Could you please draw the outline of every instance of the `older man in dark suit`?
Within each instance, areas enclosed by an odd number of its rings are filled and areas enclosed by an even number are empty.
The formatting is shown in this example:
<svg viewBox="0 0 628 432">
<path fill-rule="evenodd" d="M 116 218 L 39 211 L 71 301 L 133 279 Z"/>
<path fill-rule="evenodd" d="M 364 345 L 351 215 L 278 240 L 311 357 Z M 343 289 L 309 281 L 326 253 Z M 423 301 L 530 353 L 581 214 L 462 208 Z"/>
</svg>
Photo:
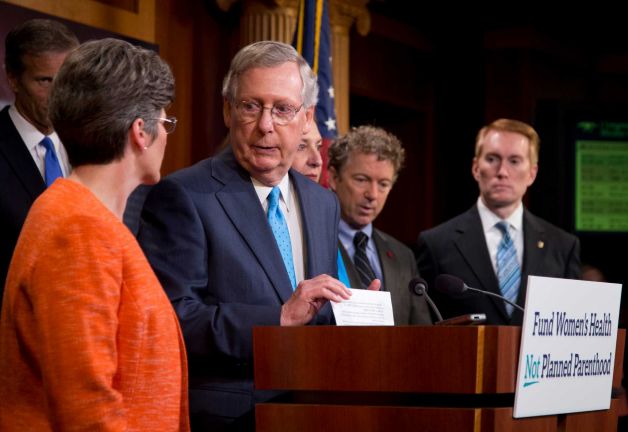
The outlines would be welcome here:
<svg viewBox="0 0 628 432">
<path fill-rule="evenodd" d="M 449 274 L 459 277 L 469 286 L 498 294 L 518 304 L 524 305 L 527 275 L 567 278 L 580 278 L 579 242 L 576 237 L 533 215 L 522 205 L 522 199 L 528 187 L 534 182 L 538 170 L 539 136 L 531 126 L 516 120 L 500 119 L 481 129 L 477 137 L 472 173 L 479 186 L 480 196 L 476 204 L 466 212 L 434 228 L 419 234 L 418 268 L 421 274 L 431 285 L 438 274 Z M 521 312 L 497 298 L 469 292 L 458 295 L 439 294 L 433 291 L 434 298 L 445 318 L 468 313 L 486 313 L 487 324 L 520 325 L 523 317 Z"/>
<path fill-rule="evenodd" d="M 34 201 L 56 177 L 69 175 L 70 167 L 65 151 L 48 118 L 48 97 L 51 83 L 68 53 L 80 44 L 77 38 L 65 25 L 55 21 L 43 19 L 33 19 L 23 23 L 9 33 L 5 41 L 5 69 L 9 84 L 15 96 L 15 104 L 5 107 L 0 114 L 0 305 L 8 267 L 20 232 L 29 209 Z"/>
<path fill-rule="evenodd" d="M 366 288 L 374 278 L 382 281 L 381 289 L 390 291 L 395 325 L 422 324 L 431 324 L 431 318 L 424 298 L 411 295 L 407 285 L 417 274 L 416 262 L 411 250 L 393 237 L 373 227 L 373 223 L 383 208 L 404 161 L 405 152 L 398 138 L 382 129 L 371 126 L 360 126 L 334 141 L 329 150 L 329 184 L 338 197 L 341 209 L 341 219 L 339 227 L 339 247 L 351 286 L 355 288 Z"/>
<path fill-rule="evenodd" d="M 257 325 L 301 325 L 311 323 L 331 323 L 329 300 L 339 301 L 349 297 L 349 292 L 336 278 L 338 205 L 333 194 L 290 168 L 301 136 L 310 128 L 317 94 L 316 80 L 305 60 L 289 45 L 264 40 L 245 47 L 234 58 L 223 85 L 225 123 L 229 129 L 230 148 L 215 158 L 210 158 L 170 176 L 152 189 L 147 198 L 142 215 L 139 240 L 179 316 L 187 345 L 190 368 L 190 406 L 192 425 L 200 430 L 248 430 L 252 428 L 251 412 L 255 403 L 269 396 L 254 391 L 252 376 L 252 328 Z"/>
</svg>

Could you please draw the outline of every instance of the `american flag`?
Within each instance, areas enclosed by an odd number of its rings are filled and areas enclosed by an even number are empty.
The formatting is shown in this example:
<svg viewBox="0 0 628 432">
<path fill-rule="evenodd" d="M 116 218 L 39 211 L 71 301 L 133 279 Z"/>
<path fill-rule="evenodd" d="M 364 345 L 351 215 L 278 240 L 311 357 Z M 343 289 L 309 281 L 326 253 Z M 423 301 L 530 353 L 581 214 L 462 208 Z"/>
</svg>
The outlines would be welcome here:
<svg viewBox="0 0 628 432">
<path fill-rule="evenodd" d="M 293 44 L 297 50 L 308 62 L 317 76 L 319 87 L 319 99 L 316 109 L 315 116 L 319 130 L 323 139 L 321 153 L 323 161 L 323 168 L 320 182 L 323 186 L 327 186 L 327 151 L 331 140 L 337 136 L 336 117 L 334 102 L 334 93 L 331 64 L 331 35 L 328 11 L 328 0 L 299 0 L 299 9 L 296 29 Z"/>
</svg>

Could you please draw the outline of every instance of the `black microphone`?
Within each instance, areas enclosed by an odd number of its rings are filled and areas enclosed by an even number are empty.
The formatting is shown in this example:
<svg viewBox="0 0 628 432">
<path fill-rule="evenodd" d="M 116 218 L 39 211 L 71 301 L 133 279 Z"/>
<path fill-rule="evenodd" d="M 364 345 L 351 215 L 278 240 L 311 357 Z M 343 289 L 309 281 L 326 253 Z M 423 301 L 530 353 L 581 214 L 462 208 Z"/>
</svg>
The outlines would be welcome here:
<svg viewBox="0 0 628 432">
<path fill-rule="evenodd" d="M 524 312 L 524 308 L 498 294 L 491 292 L 470 287 L 465 284 L 463 280 L 455 276 L 447 274 L 441 274 L 436 277 L 435 284 L 436 290 L 442 293 L 458 295 L 463 293 L 466 291 L 471 291 L 495 297 L 511 305 L 515 308 L 523 312 Z"/>
<path fill-rule="evenodd" d="M 443 320 L 443 319 L 441 314 L 437 307 L 430 297 L 427 295 L 428 287 L 427 282 L 422 278 L 416 275 L 409 283 L 408 287 L 410 292 L 420 297 L 424 296 L 426 301 L 436 316 L 439 322 Z"/>
</svg>

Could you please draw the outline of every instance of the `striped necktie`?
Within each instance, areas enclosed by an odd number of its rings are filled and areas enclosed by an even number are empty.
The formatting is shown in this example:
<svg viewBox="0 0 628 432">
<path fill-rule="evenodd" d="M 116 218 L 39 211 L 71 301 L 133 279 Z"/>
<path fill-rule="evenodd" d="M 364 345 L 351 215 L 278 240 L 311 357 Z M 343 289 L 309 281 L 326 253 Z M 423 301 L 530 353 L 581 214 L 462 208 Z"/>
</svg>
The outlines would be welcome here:
<svg viewBox="0 0 628 432">
<path fill-rule="evenodd" d="M 508 222 L 502 221 L 495 225 L 502 233 L 503 237 L 498 247 L 496 263 L 497 263 L 497 276 L 501 293 L 507 299 L 513 302 L 516 302 L 519 290 L 521 276 L 521 272 L 517 257 L 516 249 L 508 230 Z M 506 309 L 509 315 L 512 315 L 514 307 L 506 303 Z"/>
<path fill-rule="evenodd" d="M 45 160 L 45 169 L 44 167 L 46 187 L 48 187 L 58 178 L 63 176 L 60 164 L 56 154 L 52 140 L 46 135 L 39 144 L 46 149 Z"/>
<path fill-rule="evenodd" d="M 296 287 L 296 279 L 293 260 L 291 242 L 288 226 L 279 206 L 279 200 L 280 190 L 278 186 L 274 186 L 268 197 L 269 203 L 267 217 L 281 255 L 292 286 L 293 291 Z"/>
<path fill-rule="evenodd" d="M 363 231 L 358 231 L 355 235 L 353 240 L 355 248 L 354 261 L 355 267 L 360 279 L 362 289 L 366 289 L 376 277 L 374 272 L 370 264 L 366 251 L 369 237 Z"/>
</svg>

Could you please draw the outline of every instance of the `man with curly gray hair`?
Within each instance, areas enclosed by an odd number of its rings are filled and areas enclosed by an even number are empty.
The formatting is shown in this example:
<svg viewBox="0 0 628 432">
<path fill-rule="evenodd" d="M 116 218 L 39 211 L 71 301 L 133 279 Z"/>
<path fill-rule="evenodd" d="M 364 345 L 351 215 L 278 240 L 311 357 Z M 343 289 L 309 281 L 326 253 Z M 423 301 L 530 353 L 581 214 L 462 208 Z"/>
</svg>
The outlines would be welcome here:
<svg viewBox="0 0 628 432">
<path fill-rule="evenodd" d="M 409 248 L 391 236 L 373 227 L 373 222 L 380 213 L 404 163 L 405 153 L 400 141 L 396 136 L 380 128 L 371 126 L 360 126 L 353 129 L 344 136 L 337 139 L 329 148 L 329 184 L 336 193 L 341 206 L 341 218 L 339 226 L 339 247 L 352 288 L 367 288 L 375 278 L 381 281 L 381 289 L 391 293 L 395 325 L 420 324 L 431 324 L 431 318 L 424 298 L 412 296 L 408 289 L 408 282 L 418 274 L 413 253 Z"/>
</svg>

